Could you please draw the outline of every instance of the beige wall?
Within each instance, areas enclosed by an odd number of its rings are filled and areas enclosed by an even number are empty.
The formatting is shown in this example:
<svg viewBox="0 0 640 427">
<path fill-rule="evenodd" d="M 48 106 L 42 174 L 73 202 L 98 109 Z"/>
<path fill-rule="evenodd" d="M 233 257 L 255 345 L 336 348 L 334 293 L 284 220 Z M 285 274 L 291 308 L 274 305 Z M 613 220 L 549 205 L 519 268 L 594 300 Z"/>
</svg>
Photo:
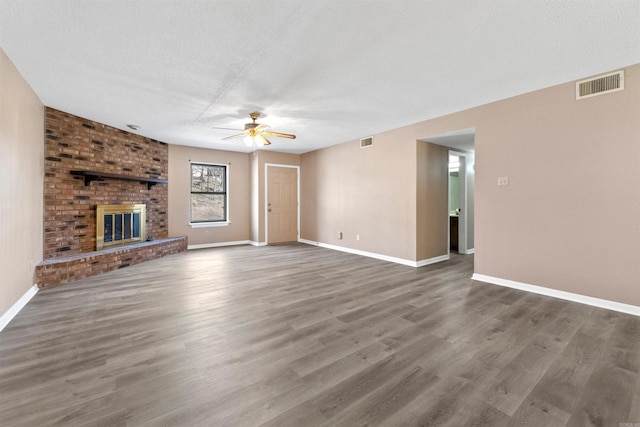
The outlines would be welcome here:
<svg viewBox="0 0 640 427">
<path fill-rule="evenodd" d="M 169 145 L 169 237 L 188 236 L 188 245 L 198 245 L 244 241 L 248 241 L 250 237 L 250 220 L 251 216 L 250 193 L 250 160 L 248 154 L 175 145 Z M 199 228 L 193 228 L 189 226 L 190 205 L 190 161 L 195 162 L 229 164 L 229 216 L 230 224 L 226 226 Z"/>
<path fill-rule="evenodd" d="M 576 101 L 573 82 L 513 98 L 478 109 L 476 146 L 476 272 L 482 274 L 625 303 L 640 306 L 640 214 L 640 65 L 625 68 L 625 90 Z M 509 176 L 509 186 L 496 187 L 497 176 Z"/>
<path fill-rule="evenodd" d="M 640 247 L 636 244 L 640 236 L 640 64 L 625 68 L 625 91 L 575 101 L 575 81 L 375 135 L 373 151 L 358 148 L 357 140 L 302 155 L 302 238 L 412 260 L 424 256 L 421 248 L 416 254 L 415 233 L 423 240 L 424 229 L 416 226 L 416 182 L 424 170 L 416 168 L 416 140 L 461 129 L 475 127 L 475 272 L 484 275 L 640 306 Z M 509 176 L 509 186 L 497 187 L 498 176 Z M 340 230 L 345 231 L 345 240 L 337 241 L 334 234 Z M 350 236 L 360 232 L 362 241 L 353 241 Z"/>
<path fill-rule="evenodd" d="M 43 190 L 44 168 L 44 106 L 1 49 L 0 49 L 0 145 L 2 152 L 0 159 L 0 269 L 2 275 L 0 282 L 0 315 L 4 314 L 34 283 L 34 266 L 43 259 Z"/>
<path fill-rule="evenodd" d="M 301 238 L 322 243 L 408 260 L 416 260 L 416 140 L 401 130 L 375 135 L 373 146 L 361 148 L 357 140 L 301 155 Z M 344 239 L 338 239 L 336 234 L 341 231 Z"/>
<path fill-rule="evenodd" d="M 448 207 L 448 157 L 449 149 L 444 147 L 425 142 L 417 141 L 417 189 L 416 194 L 417 204 L 416 217 L 417 227 L 416 231 L 417 261 L 427 260 L 449 254 L 448 244 L 449 218 Z"/>
<path fill-rule="evenodd" d="M 361 148 L 358 140 L 301 155 L 302 238 L 323 243 L 395 258 L 411 262 L 418 262 L 447 255 L 448 215 L 447 207 L 448 199 L 448 149 L 437 145 L 418 141 L 409 127 L 375 135 L 373 147 Z M 343 240 L 336 236 L 340 230 L 343 234 Z"/>
</svg>

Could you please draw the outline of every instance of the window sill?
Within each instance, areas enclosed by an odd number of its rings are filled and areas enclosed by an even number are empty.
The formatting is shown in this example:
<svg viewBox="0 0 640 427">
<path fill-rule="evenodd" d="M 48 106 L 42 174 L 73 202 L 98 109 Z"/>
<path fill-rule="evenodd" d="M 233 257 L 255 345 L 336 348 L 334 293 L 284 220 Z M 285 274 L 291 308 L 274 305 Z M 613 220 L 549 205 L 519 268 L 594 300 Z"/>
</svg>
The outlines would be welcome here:
<svg viewBox="0 0 640 427">
<path fill-rule="evenodd" d="M 226 222 L 205 222 L 193 223 L 189 223 L 190 228 L 199 228 L 218 227 L 222 227 L 227 226 L 231 223 L 228 221 L 224 221 Z"/>
</svg>

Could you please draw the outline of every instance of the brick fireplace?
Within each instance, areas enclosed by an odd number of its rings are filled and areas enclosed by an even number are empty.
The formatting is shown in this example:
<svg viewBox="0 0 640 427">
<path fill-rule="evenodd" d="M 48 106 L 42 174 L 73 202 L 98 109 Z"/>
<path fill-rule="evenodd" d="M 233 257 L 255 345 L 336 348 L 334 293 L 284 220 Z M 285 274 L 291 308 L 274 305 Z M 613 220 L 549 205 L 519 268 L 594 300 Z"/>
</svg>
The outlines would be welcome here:
<svg viewBox="0 0 640 427">
<path fill-rule="evenodd" d="M 167 184 L 148 185 L 134 179 L 119 179 L 112 176 L 138 177 L 156 182 L 163 182 L 168 176 L 168 144 L 134 134 L 50 108 L 46 108 L 45 116 L 44 243 L 44 260 L 36 269 L 36 279 L 39 287 L 47 287 L 154 258 L 186 249 L 186 238 L 169 239 L 167 225 L 168 195 Z M 146 207 L 146 236 L 152 242 L 142 242 L 129 246 L 96 252 L 96 205 L 134 205 L 143 203 Z M 109 177 L 90 180 L 72 173 L 72 171 L 90 171 L 103 173 Z"/>
</svg>

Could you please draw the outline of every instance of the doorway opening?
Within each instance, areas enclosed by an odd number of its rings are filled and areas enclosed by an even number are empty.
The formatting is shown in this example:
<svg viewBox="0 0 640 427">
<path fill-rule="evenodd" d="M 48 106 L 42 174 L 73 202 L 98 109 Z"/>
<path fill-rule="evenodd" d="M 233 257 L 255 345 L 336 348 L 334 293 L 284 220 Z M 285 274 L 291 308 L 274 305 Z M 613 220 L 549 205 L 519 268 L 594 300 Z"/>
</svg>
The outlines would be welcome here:
<svg viewBox="0 0 640 427">
<path fill-rule="evenodd" d="M 454 251 L 463 254 L 467 253 L 468 240 L 467 239 L 467 192 L 466 155 L 463 153 L 449 150 L 448 179 L 448 186 L 449 190 L 448 194 L 449 228 L 449 252 Z"/>
<path fill-rule="evenodd" d="M 447 212 L 447 223 L 441 225 L 447 228 L 448 239 L 447 243 L 448 253 L 471 254 L 475 252 L 474 243 L 474 198 L 475 128 L 467 128 L 419 139 L 422 141 L 442 146 L 449 148 L 448 165 L 447 169 L 448 192 L 447 206 L 440 207 Z"/>
</svg>

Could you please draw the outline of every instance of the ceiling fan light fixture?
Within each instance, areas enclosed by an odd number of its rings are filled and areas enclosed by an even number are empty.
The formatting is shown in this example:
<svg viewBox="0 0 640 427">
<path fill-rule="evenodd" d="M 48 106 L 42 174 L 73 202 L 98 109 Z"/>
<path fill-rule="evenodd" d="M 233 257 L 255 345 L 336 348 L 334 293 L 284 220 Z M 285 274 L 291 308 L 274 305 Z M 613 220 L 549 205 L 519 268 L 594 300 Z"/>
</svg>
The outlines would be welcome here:
<svg viewBox="0 0 640 427">
<path fill-rule="evenodd" d="M 257 145 L 264 146 L 272 145 L 267 136 L 272 137 L 273 136 L 283 138 L 295 139 L 296 135 L 277 132 L 268 130 L 270 126 L 263 124 L 256 123 L 257 118 L 261 115 L 257 112 L 250 113 L 252 123 L 246 123 L 242 132 L 222 139 L 223 140 L 229 140 L 243 137 L 243 141 L 248 147 Z"/>
</svg>

